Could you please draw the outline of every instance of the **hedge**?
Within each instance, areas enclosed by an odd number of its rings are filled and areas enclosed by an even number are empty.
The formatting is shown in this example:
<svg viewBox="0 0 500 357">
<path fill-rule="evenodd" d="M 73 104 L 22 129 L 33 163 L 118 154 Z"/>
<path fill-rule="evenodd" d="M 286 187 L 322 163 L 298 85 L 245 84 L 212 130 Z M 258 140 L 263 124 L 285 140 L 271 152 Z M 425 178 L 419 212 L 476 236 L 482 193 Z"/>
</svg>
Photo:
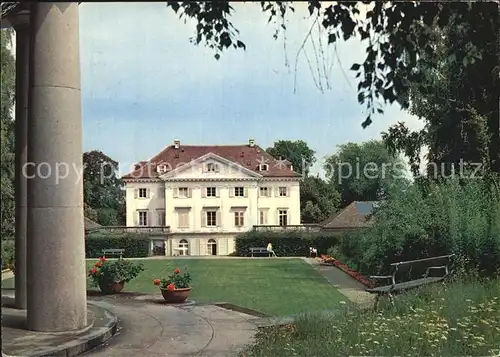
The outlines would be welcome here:
<svg viewBox="0 0 500 357">
<path fill-rule="evenodd" d="M 2 240 L 1 245 L 1 266 L 2 270 L 5 269 L 11 269 L 13 266 L 15 258 L 15 244 L 14 240 Z"/>
<path fill-rule="evenodd" d="M 273 249 L 278 256 L 309 256 L 309 248 L 313 247 L 317 248 L 319 254 L 326 253 L 327 249 L 338 244 L 340 238 L 338 234 L 327 233 L 323 232 L 310 232 L 296 230 L 292 231 L 268 232 L 251 231 L 238 235 L 235 240 L 235 247 L 237 256 L 251 256 L 249 249 L 252 247 L 266 247 L 269 242 L 273 245 Z"/>
<path fill-rule="evenodd" d="M 129 258 L 136 257 L 148 257 L 150 254 L 150 240 L 148 236 L 143 234 L 117 233 L 93 233 L 86 236 L 85 249 L 87 258 L 96 258 L 102 256 L 102 249 L 124 249 L 123 257 Z"/>
</svg>

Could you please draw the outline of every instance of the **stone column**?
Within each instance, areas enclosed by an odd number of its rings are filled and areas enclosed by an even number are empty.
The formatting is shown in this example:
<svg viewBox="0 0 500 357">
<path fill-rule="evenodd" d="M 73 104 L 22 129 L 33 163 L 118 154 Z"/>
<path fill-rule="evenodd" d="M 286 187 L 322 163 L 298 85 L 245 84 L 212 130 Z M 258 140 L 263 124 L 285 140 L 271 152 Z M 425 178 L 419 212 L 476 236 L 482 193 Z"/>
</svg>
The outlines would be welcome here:
<svg viewBox="0 0 500 357">
<path fill-rule="evenodd" d="M 32 164 L 28 178 L 28 270 L 27 323 L 29 329 L 42 332 L 73 331 L 87 327 L 86 277 L 84 240 L 82 162 L 82 129 L 80 77 L 78 3 L 33 2 L 30 17 L 31 39 L 28 147 L 28 161 Z"/>
<path fill-rule="evenodd" d="M 26 243 L 27 221 L 27 182 L 26 175 L 22 174 L 27 160 L 28 105 L 29 69 L 29 28 L 28 24 L 29 16 L 27 13 L 17 16 L 14 25 L 16 32 L 16 91 L 15 124 L 15 225 L 15 307 L 21 309 L 26 309 L 26 268 L 26 258 L 27 250 Z"/>
</svg>

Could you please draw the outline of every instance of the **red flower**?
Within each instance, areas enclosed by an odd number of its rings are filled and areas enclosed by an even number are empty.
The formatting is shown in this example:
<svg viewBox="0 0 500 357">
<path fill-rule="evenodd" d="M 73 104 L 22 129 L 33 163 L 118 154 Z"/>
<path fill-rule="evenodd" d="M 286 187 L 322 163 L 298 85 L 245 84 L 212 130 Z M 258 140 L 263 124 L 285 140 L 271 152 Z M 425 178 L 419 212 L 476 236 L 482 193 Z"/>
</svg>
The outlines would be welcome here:
<svg viewBox="0 0 500 357">
<path fill-rule="evenodd" d="M 95 263 L 95 267 L 101 267 L 102 265 L 103 264 L 99 261 Z"/>
<path fill-rule="evenodd" d="M 91 269 L 90 272 L 90 273 L 94 274 L 97 273 L 97 269 L 95 267 Z"/>
<path fill-rule="evenodd" d="M 172 291 L 174 291 L 176 289 L 174 284 L 172 283 L 167 286 L 167 290 Z"/>
<path fill-rule="evenodd" d="M 179 274 L 180 272 L 180 270 L 176 268 L 173 272 L 175 273 L 173 274 Z"/>
<path fill-rule="evenodd" d="M 161 280 L 159 279 L 153 279 L 154 286 L 155 285 L 157 286 L 161 284 Z"/>
<path fill-rule="evenodd" d="M 104 257 L 100 257 L 100 262 L 104 262 L 108 260 L 103 256 Z"/>
</svg>

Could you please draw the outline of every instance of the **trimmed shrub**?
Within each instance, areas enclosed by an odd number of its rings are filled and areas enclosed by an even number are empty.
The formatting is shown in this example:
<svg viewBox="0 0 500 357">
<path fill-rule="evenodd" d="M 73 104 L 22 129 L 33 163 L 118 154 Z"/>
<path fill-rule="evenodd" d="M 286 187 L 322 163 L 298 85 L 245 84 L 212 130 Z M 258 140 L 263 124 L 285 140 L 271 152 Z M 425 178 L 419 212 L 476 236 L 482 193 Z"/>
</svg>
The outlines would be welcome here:
<svg viewBox="0 0 500 357">
<path fill-rule="evenodd" d="M 148 257 L 150 253 L 150 240 L 148 236 L 143 234 L 117 233 L 105 233 L 99 232 L 97 233 L 92 233 L 86 236 L 85 249 L 87 258 L 97 258 L 103 255 L 102 250 L 105 249 L 124 249 L 123 258 L 144 257 Z"/>
<path fill-rule="evenodd" d="M 309 256 L 309 247 L 316 247 L 319 254 L 326 253 L 327 249 L 337 244 L 339 240 L 339 235 L 335 234 L 320 232 L 309 232 L 297 230 L 271 232 L 260 231 L 252 231 L 241 234 L 236 237 L 236 255 L 241 256 L 251 256 L 250 251 L 250 247 L 266 247 L 270 241 L 274 250 L 278 256 Z"/>
</svg>

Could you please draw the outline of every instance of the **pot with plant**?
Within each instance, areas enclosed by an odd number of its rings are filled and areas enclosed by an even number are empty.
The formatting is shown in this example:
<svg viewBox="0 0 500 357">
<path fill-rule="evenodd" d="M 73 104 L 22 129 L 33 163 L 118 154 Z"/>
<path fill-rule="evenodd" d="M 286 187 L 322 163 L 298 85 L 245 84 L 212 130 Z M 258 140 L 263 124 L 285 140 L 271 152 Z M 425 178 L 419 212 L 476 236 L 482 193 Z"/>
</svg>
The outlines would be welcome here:
<svg viewBox="0 0 500 357">
<path fill-rule="evenodd" d="M 93 268 L 89 270 L 88 275 L 92 280 L 94 286 L 98 286 L 103 293 L 108 294 L 119 293 L 123 288 L 125 283 L 126 283 L 137 277 L 143 269 L 142 264 L 133 263 L 132 261 L 123 259 L 122 258 L 115 260 L 108 260 L 104 257 L 101 257 L 95 264 Z"/>
<path fill-rule="evenodd" d="M 181 273 L 180 269 L 176 268 L 170 275 L 165 278 L 159 279 L 157 278 L 153 280 L 154 285 L 159 286 L 162 295 L 166 302 L 173 303 L 181 303 L 185 301 L 189 296 L 191 289 L 190 285 L 191 279 L 190 273 L 188 271 L 186 267 L 183 273 Z"/>
</svg>

